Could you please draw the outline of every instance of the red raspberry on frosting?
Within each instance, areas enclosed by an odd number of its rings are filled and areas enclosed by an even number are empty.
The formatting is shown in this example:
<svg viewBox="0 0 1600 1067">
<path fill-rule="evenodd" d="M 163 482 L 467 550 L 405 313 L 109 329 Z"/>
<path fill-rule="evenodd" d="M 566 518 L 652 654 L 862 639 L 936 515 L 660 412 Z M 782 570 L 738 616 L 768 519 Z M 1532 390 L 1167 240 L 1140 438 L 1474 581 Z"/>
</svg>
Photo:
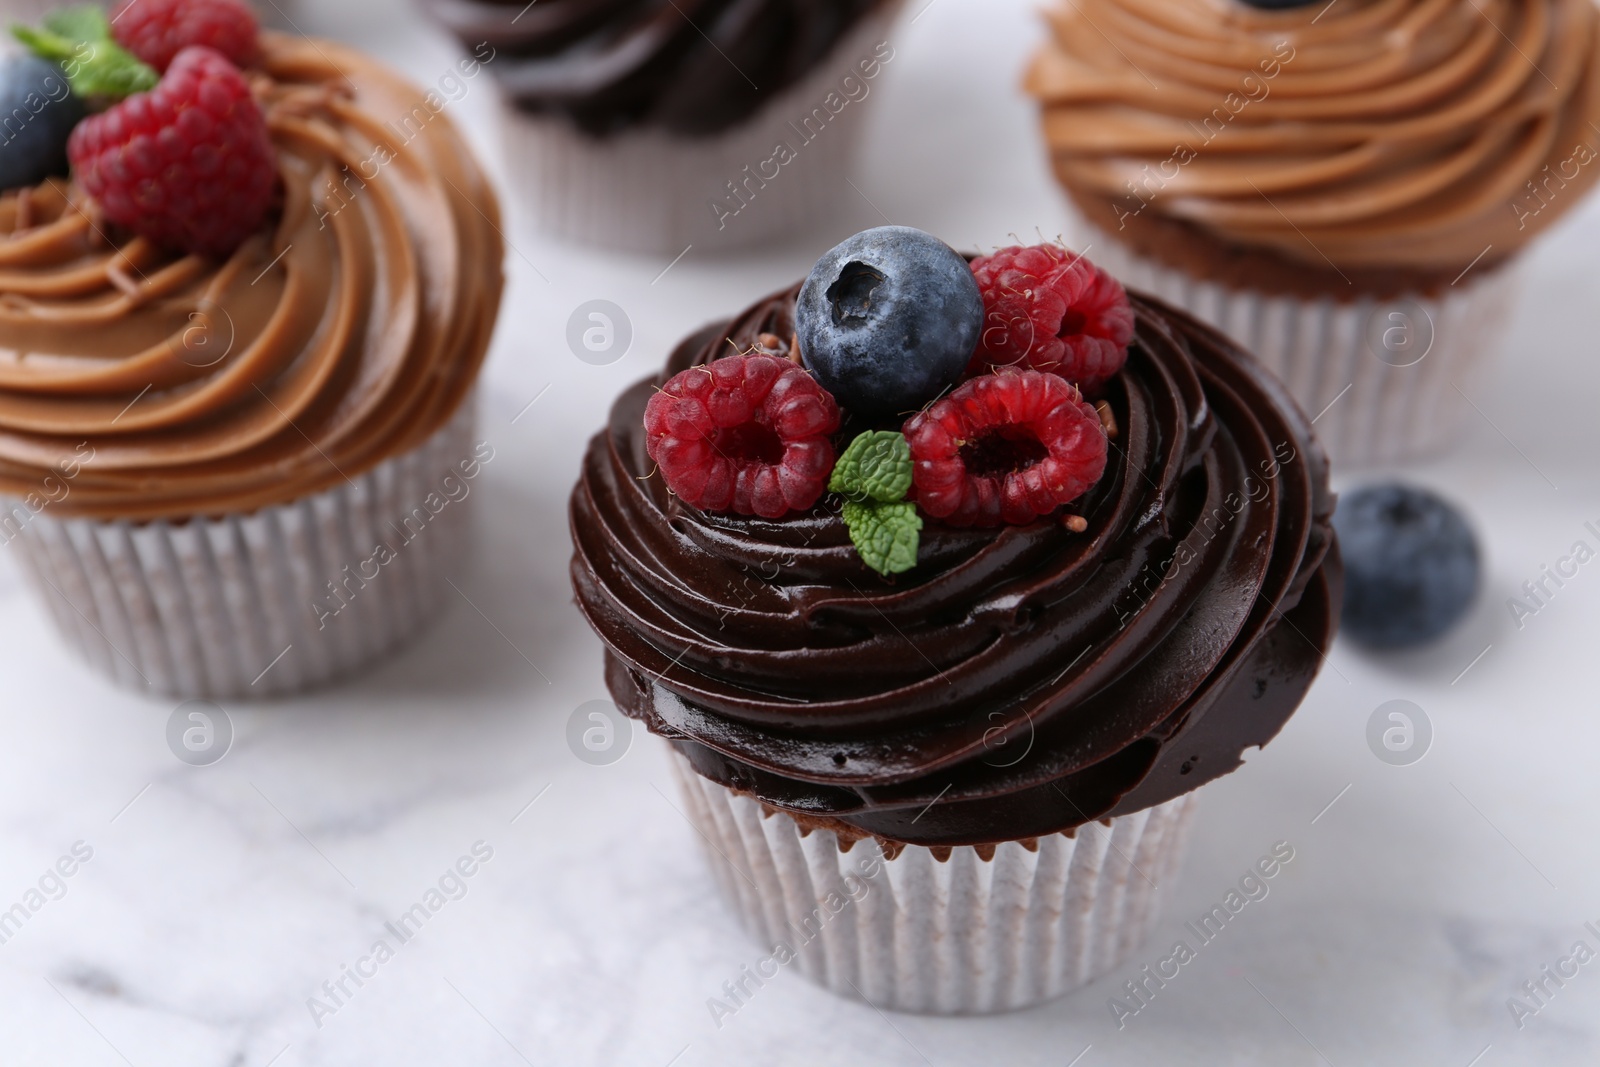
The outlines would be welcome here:
<svg viewBox="0 0 1600 1067">
<path fill-rule="evenodd" d="M 1108 441 L 1096 410 L 1084 401 L 1076 388 L 1055 374 L 1032 371 L 1003 371 L 973 378 L 905 424 L 904 433 L 911 447 L 915 500 L 924 512 L 955 527 L 1025 525 L 1078 498 L 1101 479 L 1107 462 Z"/>
<path fill-rule="evenodd" d="M 228 59 L 210 48 L 194 47 L 180 53 L 155 89 L 134 96 L 80 123 L 69 138 L 68 153 L 76 178 L 101 207 L 107 218 L 166 247 L 219 258 L 228 256 L 264 224 L 278 182 L 275 157 L 266 122 L 241 72 Z"/>
<path fill-rule="evenodd" d="M 1122 285 L 1085 258 L 1055 245 L 1007 248 L 972 263 L 984 302 L 985 327 L 969 372 L 977 375 L 993 367 L 1011 366 L 1055 373 L 1091 392 L 1122 368 L 1134 330 L 1134 315 Z"/>
<path fill-rule="evenodd" d="M 158 71 L 165 71 L 180 51 L 187 47 L 199 45 L 213 48 L 241 67 L 252 65 L 260 54 L 258 21 L 251 8 L 240 0 L 123 0 L 112 12 L 113 35 L 118 43 Z"/>
<path fill-rule="evenodd" d="M 757 354 L 725 357 L 675 375 L 647 404 L 644 419 L 649 457 L 658 465 L 669 489 L 691 506 L 710 512 L 731 512 L 771 519 L 811 508 L 824 493 L 836 458 L 829 436 L 839 429 L 840 411 L 833 397 L 797 364 L 773 356 Z"/>
</svg>

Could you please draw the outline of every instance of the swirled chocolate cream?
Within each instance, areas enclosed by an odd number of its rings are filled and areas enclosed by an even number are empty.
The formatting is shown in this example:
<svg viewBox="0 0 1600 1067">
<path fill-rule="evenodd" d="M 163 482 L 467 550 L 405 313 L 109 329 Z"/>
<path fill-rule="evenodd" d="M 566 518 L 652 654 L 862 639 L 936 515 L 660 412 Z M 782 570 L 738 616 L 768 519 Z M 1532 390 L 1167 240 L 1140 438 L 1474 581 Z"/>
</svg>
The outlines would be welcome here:
<svg viewBox="0 0 1600 1067">
<path fill-rule="evenodd" d="M 119 47 L 102 19 L 51 21 L 29 38 L 37 53 L 56 58 L 56 77 L 103 109 L 66 126 L 40 151 L 70 159 L 72 172 L 0 192 L 0 496 L 22 499 L 70 469 L 70 488 L 50 514 L 108 519 L 178 519 L 255 511 L 340 485 L 428 441 L 460 409 L 484 358 L 501 295 L 503 250 L 495 198 L 436 93 L 425 93 L 358 52 L 324 41 L 248 32 L 232 56 L 201 42 L 146 62 Z"/>
<path fill-rule="evenodd" d="M 1244 753 L 1273 739 L 1311 686 L 1335 632 L 1342 581 L 1324 456 L 1294 401 L 1247 354 L 1189 316 L 1125 289 L 1083 257 L 1054 246 L 1006 249 L 970 262 L 924 233 L 889 227 L 855 236 L 824 258 L 803 285 L 778 293 L 684 341 L 660 373 L 622 394 L 590 448 L 570 504 L 577 603 L 607 646 L 607 683 L 620 708 L 669 740 L 701 775 L 814 826 L 891 842 L 946 846 L 1024 840 L 1161 804 L 1239 767 Z"/>
<path fill-rule="evenodd" d="M 1045 137 L 1060 181 L 1090 220 L 1140 253 L 1195 276 L 1264 292 L 1337 295 L 1428 291 L 1451 284 L 1470 264 L 1484 270 L 1508 259 L 1577 204 L 1600 176 L 1600 16 L 1592 0 L 1345 0 L 1341 3 L 1248 4 L 1240 0 L 1076 0 L 1051 9 L 1052 36 L 1027 73 L 1027 89 L 1041 102 Z"/>
<path fill-rule="evenodd" d="M 599 137 L 631 129 L 655 129 L 682 136 L 709 136 L 741 124 L 816 68 L 870 15 L 891 6 L 891 0 L 543 0 L 534 6 L 517 0 L 427 0 L 433 15 L 468 47 L 493 56 L 491 68 L 517 106 L 531 113 L 563 116 L 585 132 Z"/>
</svg>

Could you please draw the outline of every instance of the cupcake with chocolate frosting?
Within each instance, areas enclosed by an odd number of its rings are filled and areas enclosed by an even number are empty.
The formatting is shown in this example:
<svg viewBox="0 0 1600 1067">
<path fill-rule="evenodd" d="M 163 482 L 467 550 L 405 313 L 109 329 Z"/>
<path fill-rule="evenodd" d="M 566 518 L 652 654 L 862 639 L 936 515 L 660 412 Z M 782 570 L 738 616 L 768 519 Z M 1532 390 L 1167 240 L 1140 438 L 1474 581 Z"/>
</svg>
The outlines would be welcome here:
<svg viewBox="0 0 1600 1067">
<path fill-rule="evenodd" d="M 508 0 L 426 0 L 434 16 L 492 70 L 507 96 L 506 144 L 509 167 L 542 228 L 568 239 L 642 251 L 680 253 L 690 242 L 711 249 L 751 244 L 802 228 L 827 214 L 850 192 L 846 179 L 859 147 L 868 100 L 897 55 L 886 35 L 901 0 L 546 0 L 534 6 Z"/>
<path fill-rule="evenodd" d="M 106 674 L 139 690 L 213 699 L 285 693 L 347 674 L 421 630 L 449 593 L 443 570 L 463 553 L 471 484 L 494 453 L 474 439 L 473 387 L 493 329 L 503 282 L 495 197 L 448 117 L 426 111 L 402 133 L 388 123 L 422 105 L 423 92 L 355 50 L 236 25 L 232 56 L 200 43 L 145 64 L 111 39 L 109 25 L 72 14 L 23 35 L 103 111 L 79 122 L 66 144 L 72 172 L 0 193 L 0 541 L 11 544 L 70 645 Z M 216 20 L 250 16 L 243 4 L 191 0 Z M 138 27 L 137 6 L 117 26 L 118 41 Z M 118 104 L 102 90 L 116 80 L 131 92 Z"/>
<path fill-rule="evenodd" d="M 1591 0 L 1489 0 L 1483 4 L 1417 0 L 1255 5 L 1239 0 L 1082 0 L 1051 11 L 1051 37 L 1027 73 L 1027 88 L 1042 104 L 1044 132 L 1057 174 L 1085 223 L 1084 239 L 1120 276 L 1184 307 L 1234 336 L 1278 374 L 1309 412 L 1337 462 L 1385 461 L 1439 449 L 1451 440 L 1482 362 L 1501 345 L 1515 290 L 1512 267 L 1527 245 L 1580 202 L 1599 176 L 1596 125 L 1600 118 L 1600 18 Z"/>
<path fill-rule="evenodd" d="M 1314 680 L 1336 630 L 1341 579 L 1325 460 L 1305 417 L 1274 377 L 1222 335 L 1057 247 L 1007 249 L 974 262 L 927 254 L 927 235 L 891 229 L 856 238 L 819 263 L 811 278 L 685 340 L 660 374 L 625 392 L 591 445 L 571 505 L 577 603 L 606 644 L 607 682 L 618 707 L 670 742 L 691 819 L 707 841 L 723 888 L 753 935 L 788 952 L 813 979 L 882 1007 L 933 1012 L 1005 1011 L 1056 996 L 1116 966 L 1150 928 L 1181 854 L 1197 791 L 1278 734 Z"/>
</svg>

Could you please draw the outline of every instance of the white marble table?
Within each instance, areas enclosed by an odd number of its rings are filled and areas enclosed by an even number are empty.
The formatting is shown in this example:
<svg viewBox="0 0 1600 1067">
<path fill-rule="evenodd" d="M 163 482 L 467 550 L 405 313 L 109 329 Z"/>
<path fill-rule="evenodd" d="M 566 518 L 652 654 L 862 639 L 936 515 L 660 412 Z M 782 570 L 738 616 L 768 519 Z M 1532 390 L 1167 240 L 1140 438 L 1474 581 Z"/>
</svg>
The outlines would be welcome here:
<svg viewBox="0 0 1600 1067">
<path fill-rule="evenodd" d="M 1154 941 L 1113 977 L 1065 1001 L 1013 1016 L 975 1020 L 884 1016 L 781 974 L 719 1029 L 706 1002 L 761 952 L 733 928 L 676 802 L 658 744 L 640 735 L 620 763 L 596 768 L 575 759 L 564 738 L 573 709 L 603 695 L 599 647 L 569 602 L 564 504 L 585 442 L 618 390 L 645 372 L 688 330 L 800 275 L 833 240 L 884 215 L 974 247 L 1065 227 L 1015 77 L 1035 30 L 1029 0 L 936 0 L 896 40 L 902 62 L 880 88 L 870 160 L 839 228 L 757 256 L 665 262 L 605 256 L 545 243 L 512 218 L 511 292 L 488 371 L 483 434 L 500 453 L 481 483 L 481 549 L 454 576 L 466 597 L 425 641 L 375 673 L 303 702 L 227 708 L 238 736 L 225 760 L 199 769 L 175 760 L 163 737 L 173 703 L 112 691 L 67 660 L 0 549 L 0 909 L 20 899 L 82 841 L 63 890 L 0 947 L 0 1062 L 10 1067 L 324 1067 L 336 1065 L 956 1065 L 1591 1065 L 1600 1059 L 1600 959 L 1582 968 L 1518 1029 L 1506 1001 L 1582 939 L 1600 950 L 1600 853 L 1595 838 L 1600 726 L 1600 564 L 1587 567 L 1519 631 L 1504 601 L 1600 520 L 1594 321 L 1599 202 L 1536 252 L 1512 350 L 1480 399 L 1488 405 L 1456 458 L 1407 473 L 1470 503 L 1487 545 L 1489 590 L 1463 630 L 1427 653 L 1376 659 L 1340 645 L 1306 704 L 1275 743 L 1208 791 L 1198 838 Z M 1277 841 L 1293 843 L 1296 861 L 1121 1030 L 1106 1002 Z M 303 27 L 355 41 L 430 82 L 450 66 L 454 52 L 398 0 L 308 4 Z M 611 367 L 588 366 L 567 349 L 565 323 L 578 304 L 602 297 L 623 306 L 637 331 L 631 353 Z M 1403 768 L 1379 761 L 1364 736 L 1373 709 L 1399 697 L 1425 708 L 1435 735 L 1425 760 Z M 403 944 L 385 929 L 478 845 L 464 889 Z M 453 110 L 490 154 L 495 100 L 484 82 Z M 337 999 L 324 993 L 383 938 L 398 949 Z"/>
</svg>

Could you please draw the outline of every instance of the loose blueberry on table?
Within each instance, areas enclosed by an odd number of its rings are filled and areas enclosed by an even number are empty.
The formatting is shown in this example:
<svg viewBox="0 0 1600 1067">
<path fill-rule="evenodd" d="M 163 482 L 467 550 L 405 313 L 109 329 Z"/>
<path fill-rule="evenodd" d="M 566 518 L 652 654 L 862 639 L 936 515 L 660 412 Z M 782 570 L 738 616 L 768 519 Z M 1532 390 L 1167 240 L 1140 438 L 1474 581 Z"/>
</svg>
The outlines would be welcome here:
<svg viewBox="0 0 1600 1067">
<path fill-rule="evenodd" d="M 1120 284 L 1083 258 L 1056 246 L 1012 247 L 970 262 L 934 237 L 906 227 L 884 227 L 852 236 L 819 260 L 798 295 L 794 321 L 802 366 L 759 349 L 718 358 L 674 375 L 649 401 L 644 415 L 648 451 L 670 492 L 695 509 L 777 519 L 817 509 L 830 493 L 864 564 L 885 577 L 914 570 L 925 520 L 957 527 L 999 527 L 1062 519 L 1063 528 L 1082 532 L 1088 522 L 1059 513 L 1102 479 L 1108 456 L 1107 424 L 1083 394 L 1100 388 L 1120 371 L 1133 336 L 1133 310 Z"/>
<path fill-rule="evenodd" d="M 1356 641 L 1377 649 L 1396 649 L 1420 645 L 1441 637 L 1459 622 L 1475 599 L 1480 585 L 1480 551 L 1471 529 L 1456 509 L 1433 493 L 1393 483 L 1364 488 L 1343 496 L 1334 520 L 1347 573 L 1342 628 Z"/>
</svg>

